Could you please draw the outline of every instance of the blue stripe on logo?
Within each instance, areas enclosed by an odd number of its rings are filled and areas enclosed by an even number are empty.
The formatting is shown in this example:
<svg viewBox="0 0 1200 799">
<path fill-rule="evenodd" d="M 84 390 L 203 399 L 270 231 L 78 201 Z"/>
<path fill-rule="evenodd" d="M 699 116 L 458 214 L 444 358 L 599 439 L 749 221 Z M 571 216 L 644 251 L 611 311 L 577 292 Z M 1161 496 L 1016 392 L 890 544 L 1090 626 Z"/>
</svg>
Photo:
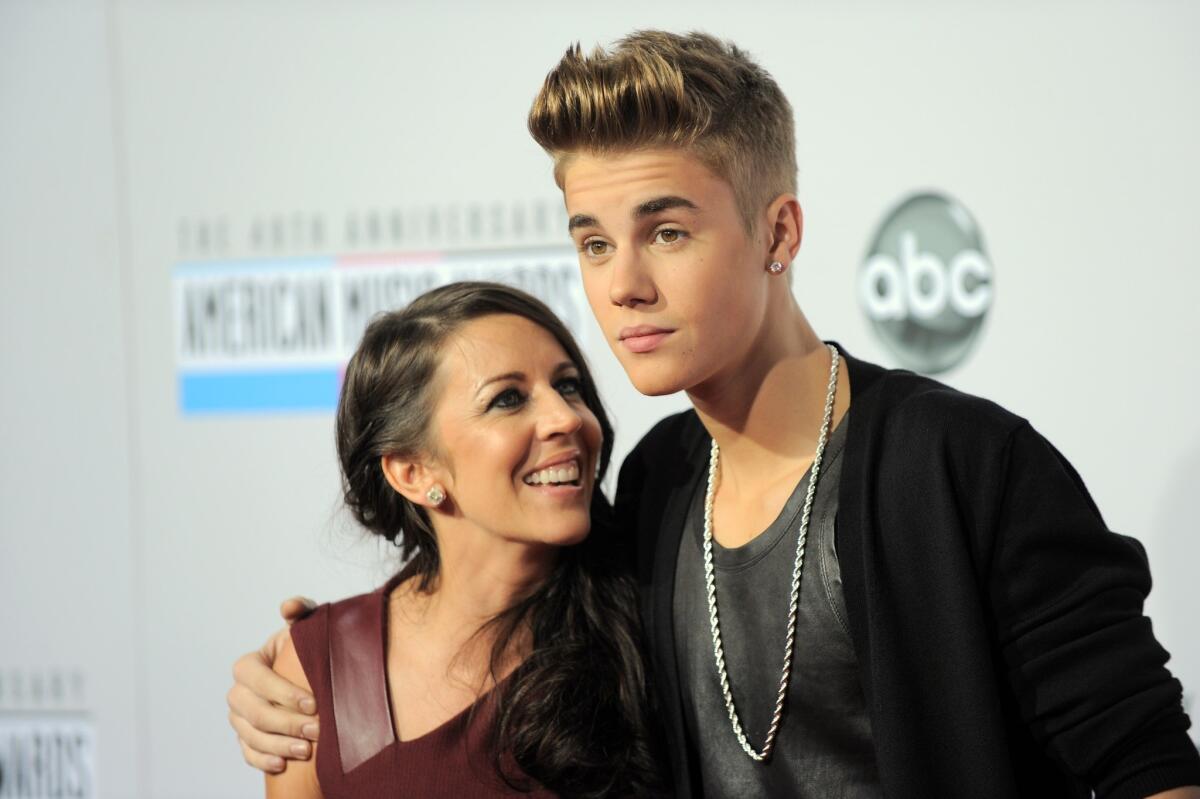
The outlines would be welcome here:
<svg viewBox="0 0 1200 799">
<path fill-rule="evenodd" d="M 315 369 L 275 370 L 260 372 L 197 372 L 181 374 L 179 378 L 180 402 L 181 411 L 186 414 L 279 411 L 329 411 L 336 408 L 339 386 L 339 374 L 336 368 L 327 367 Z"/>
</svg>

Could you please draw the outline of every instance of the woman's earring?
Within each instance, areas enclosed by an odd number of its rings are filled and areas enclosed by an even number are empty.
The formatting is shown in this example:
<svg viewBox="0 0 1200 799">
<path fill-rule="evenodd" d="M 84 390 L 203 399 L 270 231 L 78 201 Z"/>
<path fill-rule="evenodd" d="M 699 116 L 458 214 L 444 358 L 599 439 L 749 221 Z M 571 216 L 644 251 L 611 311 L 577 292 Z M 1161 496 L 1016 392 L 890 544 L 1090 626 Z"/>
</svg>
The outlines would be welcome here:
<svg viewBox="0 0 1200 799">
<path fill-rule="evenodd" d="M 445 500 L 446 496 L 444 491 L 439 485 L 431 486 L 426 493 L 426 497 L 435 507 L 440 505 Z"/>
<path fill-rule="evenodd" d="M 788 267 L 779 261 L 774 261 L 766 267 L 767 271 L 772 274 L 777 275 L 783 273 Z"/>
</svg>

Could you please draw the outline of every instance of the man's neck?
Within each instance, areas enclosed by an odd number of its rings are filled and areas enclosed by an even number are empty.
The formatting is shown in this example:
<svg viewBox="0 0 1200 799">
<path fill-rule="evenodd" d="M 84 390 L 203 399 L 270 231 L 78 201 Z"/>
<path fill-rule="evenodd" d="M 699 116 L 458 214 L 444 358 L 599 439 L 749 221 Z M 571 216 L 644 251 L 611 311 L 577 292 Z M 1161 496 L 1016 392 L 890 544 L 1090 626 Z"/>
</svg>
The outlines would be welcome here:
<svg viewBox="0 0 1200 799">
<path fill-rule="evenodd" d="M 777 476 L 788 476 L 807 467 L 815 453 L 828 391 L 831 355 L 790 295 L 771 310 L 741 363 L 688 392 L 701 421 L 722 450 L 721 483 L 735 494 L 759 489 Z M 840 369 L 831 430 L 850 405 L 848 373 L 843 363 Z"/>
</svg>

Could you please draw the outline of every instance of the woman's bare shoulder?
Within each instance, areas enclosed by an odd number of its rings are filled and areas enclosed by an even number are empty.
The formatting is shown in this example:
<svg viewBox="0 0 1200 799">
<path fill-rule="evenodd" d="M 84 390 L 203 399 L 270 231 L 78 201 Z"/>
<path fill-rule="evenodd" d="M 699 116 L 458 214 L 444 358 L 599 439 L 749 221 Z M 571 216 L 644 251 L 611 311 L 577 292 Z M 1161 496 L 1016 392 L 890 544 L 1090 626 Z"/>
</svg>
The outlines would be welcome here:
<svg viewBox="0 0 1200 799">
<path fill-rule="evenodd" d="M 316 771 L 317 743 L 313 742 L 310 757 L 306 760 L 286 760 L 286 770 L 277 774 L 266 774 L 266 799 L 323 799 Z M 288 636 L 287 640 L 275 659 L 274 670 L 282 677 L 307 690 L 312 691 L 302 666 L 292 638 Z"/>
</svg>

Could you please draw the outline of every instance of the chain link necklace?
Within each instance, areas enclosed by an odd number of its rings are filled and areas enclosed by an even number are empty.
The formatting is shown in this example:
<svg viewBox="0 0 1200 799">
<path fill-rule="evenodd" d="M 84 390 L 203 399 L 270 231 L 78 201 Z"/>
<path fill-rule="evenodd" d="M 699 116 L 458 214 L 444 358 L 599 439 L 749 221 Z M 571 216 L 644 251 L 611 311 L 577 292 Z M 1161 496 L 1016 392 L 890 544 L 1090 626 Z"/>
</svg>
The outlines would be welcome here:
<svg viewBox="0 0 1200 799">
<path fill-rule="evenodd" d="M 831 425 L 840 358 L 837 348 L 827 345 L 831 355 L 831 366 L 823 419 L 804 503 L 793 569 L 783 667 L 772 719 L 761 751 L 755 750 L 744 732 L 732 695 L 726 665 L 717 607 L 713 555 L 713 510 L 719 459 L 719 449 L 716 441 L 712 441 L 704 511 L 704 530 L 703 549 L 708 608 L 716 666 L 725 703 L 735 736 L 748 756 L 759 763 L 770 759 L 781 722 L 793 661 L 803 561 L 809 521 L 822 460 Z"/>
</svg>

